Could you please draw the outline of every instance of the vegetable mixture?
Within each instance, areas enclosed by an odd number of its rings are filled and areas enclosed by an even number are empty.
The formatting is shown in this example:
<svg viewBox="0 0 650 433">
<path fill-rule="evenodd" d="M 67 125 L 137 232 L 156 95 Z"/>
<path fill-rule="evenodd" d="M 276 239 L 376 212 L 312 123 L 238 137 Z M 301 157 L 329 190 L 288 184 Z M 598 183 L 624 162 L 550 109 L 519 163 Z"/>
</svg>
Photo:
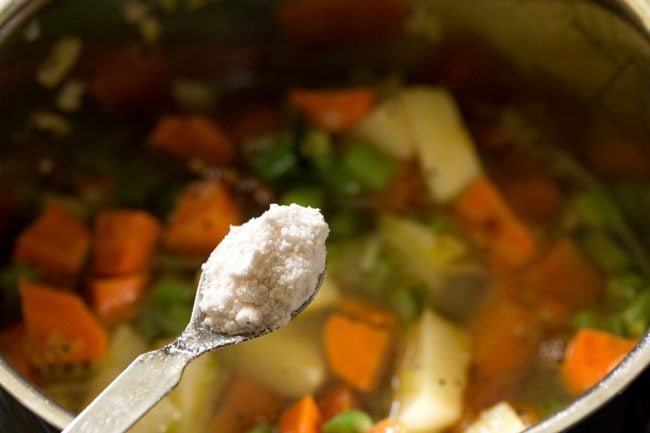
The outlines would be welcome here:
<svg viewBox="0 0 650 433">
<path fill-rule="evenodd" d="M 300 60 L 245 47 L 240 51 L 208 37 L 210 20 L 196 21 L 204 45 L 164 38 L 177 22 L 198 17 L 203 1 L 124 2 L 124 11 L 105 13 L 106 22 L 120 21 L 125 30 L 107 42 L 99 25 L 94 40 L 67 33 L 57 39 L 47 39 L 61 31 L 52 23 L 85 13 L 83 8 L 47 8 L 17 39 L 6 42 L 14 65 L 0 68 L 0 87 L 6 95 L 20 94 L 0 128 L 5 139 L 0 151 L 0 260 L 0 350 L 20 373 L 69 409 L 79 411 L 137 355 L 176 338 L 188 322 L 200 265 L 233 225 L 260 214 L 273 202 L 321 208 L 329 224 L 327 276 L 313 304 L 285 328 L 261 338 L 202 357 L 188 368 L 180 385 L 134 427 L 133 432 L 348 433 L 519 432 L 572 401 L 603 378 L 633 348 L 650 323 L 650 286 L 642 243 L 649 235 L 650 187 L 636 179 L 599 183 L 561 149 L 570 141 L 586 141 L 554 111 L 556 100 L 517 81 L 499 57 L 468 37 L 450 35 L 437 42 L 408 32 L 409 3 L 404 0 L 294 0 L 270 6 L 267 24 L 279 30 L 278 40 Z M 624 152 L 607 159 L 595 144 L 586 159 L 606 172 L 628 173 L 636 161 Z M 373 56 L 378 45 L 397 67 L 387 71 Z M 247 70 L 276 68 L 262 78 Z M 93 15 L 110 6 L 98 0 Z"/>
</svg>

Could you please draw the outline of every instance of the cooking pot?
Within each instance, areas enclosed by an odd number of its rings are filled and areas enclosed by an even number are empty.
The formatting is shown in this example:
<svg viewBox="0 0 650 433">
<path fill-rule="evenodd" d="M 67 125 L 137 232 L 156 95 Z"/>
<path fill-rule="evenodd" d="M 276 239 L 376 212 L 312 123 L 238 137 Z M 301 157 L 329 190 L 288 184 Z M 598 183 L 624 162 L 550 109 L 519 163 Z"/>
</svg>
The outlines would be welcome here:
<svg viewBox="0 0 650 433">
<path fill-rule="evenodd" d="M 432 37 L 443 27 L 467 29 L 489 43 L 518 68 L 523 76 L 544 86 L 560 86 L 574 98 L 588 103 L 618 127 L 646 137 L 650 136 L 650 3 L 646 0 L 618 0 L 591 2 L 559 0 L 518 1 L 514 0 L 413 0 L 413 24 Z M 650 334 L 646 334 L 633 351 L 600 383 L 569 406 L 527 430 L 531 433 L 559 432 L 579 422 L 628 387 L 650 363 Z M 55 427 L 64 428 L 74 416 L 49 398 L 19 375 L 4 359 L 0 357 L 0 385 L 23 405 Z M 25 22 L 47 4 L 47 0 L 0 0 L 0 40 L 4 41 Z M 85 25 L 82 19 L 74 24 L 74 32 L 109 32 L 110 22 L 97 26 L 99 21 Z M 255 31 L 232 31 L 233 26 L 228 26 L 226 40 L 257 37 Z M 249 0 L 224 0 L 209 6 L 215 7 L 240 2 L 242 6 Z M 102 8 L 115 7 L 118 3 L 98 1 Z M 245 27 L 249 15 L 236 18 Z M 245 7 L 246 14 L 254 14 L 255 8 Z M 48 7 L 56 7 L 67 2 L 52 2 Z M 214 37 L 221 23 L 217 23 L 210 37 Z M 248 1 L 252 6 L 262 2 Z M 234 80 L 247 77 L 229 77 Z"/>
</svg>

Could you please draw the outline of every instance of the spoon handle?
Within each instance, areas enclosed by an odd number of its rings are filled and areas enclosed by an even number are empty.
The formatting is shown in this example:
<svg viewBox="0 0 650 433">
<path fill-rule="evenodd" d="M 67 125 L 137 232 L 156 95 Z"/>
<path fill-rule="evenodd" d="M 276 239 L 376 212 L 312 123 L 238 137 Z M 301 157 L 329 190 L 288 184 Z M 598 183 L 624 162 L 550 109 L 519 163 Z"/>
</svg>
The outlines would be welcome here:
<svg viewBox="0 0 650 433">
<path fill-rule="evenodd" d="M 139 356 L 92 402 L 64 429 L 62 433 L 119 433 L 124 432 L 145 414 L 150 409 L 179 383 L 183 371 L 187 364 L 195 358 L 195 354 L 181 350 L 174 350 L 170 345 L 160 349 L 145 353 Z"/>
</svg>

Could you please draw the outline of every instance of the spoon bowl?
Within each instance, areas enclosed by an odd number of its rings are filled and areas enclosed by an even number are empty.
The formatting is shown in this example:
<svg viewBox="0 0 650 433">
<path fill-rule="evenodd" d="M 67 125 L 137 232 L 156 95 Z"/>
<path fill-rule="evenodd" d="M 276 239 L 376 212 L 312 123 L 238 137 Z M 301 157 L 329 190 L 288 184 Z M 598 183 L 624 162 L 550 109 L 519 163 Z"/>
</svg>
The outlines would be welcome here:
<svg viewBox="0 0 650 433">
<path fill-rule="evenodd" d="M 206 323 L 204 314 L 199 307 L 203 292 L 203 272 L 199 280 L 192 312 L 188 325 L 183 332 L 176 340 L 161 348 L 140 355 L 64 429 L 62 433 L 117 433 L 124 432 L 138 420 L 178 384 L 185 368 L 189 363 L 204 353 L 259 337 L 279 328 L 265 329 L 259 332 L 244 334 L 227 334 L 216 332 Z M 292 320 L 297 316 L 311 303 L 321 286 L 325 276 L 325 269 L 320 273 L 316 286 L 304 303 L 296 310 L 291 313 Z"/>
</svg>

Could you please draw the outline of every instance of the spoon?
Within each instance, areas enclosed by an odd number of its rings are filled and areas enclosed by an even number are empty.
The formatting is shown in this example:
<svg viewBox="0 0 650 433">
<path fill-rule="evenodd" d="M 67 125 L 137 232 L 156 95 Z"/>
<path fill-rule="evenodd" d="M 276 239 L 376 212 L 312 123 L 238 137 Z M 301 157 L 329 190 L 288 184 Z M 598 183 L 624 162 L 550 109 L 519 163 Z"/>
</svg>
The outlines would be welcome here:
<svg viewBox="0 0 650 433">
<path fill-rule="evenodd" d="M 191 316 L 189 323 L 179 338 L 164 347 L 140 355 L 100 394 L 64 429 L 62 433 L 117 433 L 124 432 L 136 422 L 179 383 L 183 371 L 189 363 L 204 353 L 259 337 L 275 330 L 268 329 L 255 333 L 239 335 L 224 334 L 213 331 L 204 321 L 204 316 L 199 307 L 203 291 L 203 272 L 200 278 Z M 291 313 L 292 320 L 310 304 L 323 282 L 325 270 L 319 276 L 317 284 L 309 298 L 296 310 Z"/>
</svg>

